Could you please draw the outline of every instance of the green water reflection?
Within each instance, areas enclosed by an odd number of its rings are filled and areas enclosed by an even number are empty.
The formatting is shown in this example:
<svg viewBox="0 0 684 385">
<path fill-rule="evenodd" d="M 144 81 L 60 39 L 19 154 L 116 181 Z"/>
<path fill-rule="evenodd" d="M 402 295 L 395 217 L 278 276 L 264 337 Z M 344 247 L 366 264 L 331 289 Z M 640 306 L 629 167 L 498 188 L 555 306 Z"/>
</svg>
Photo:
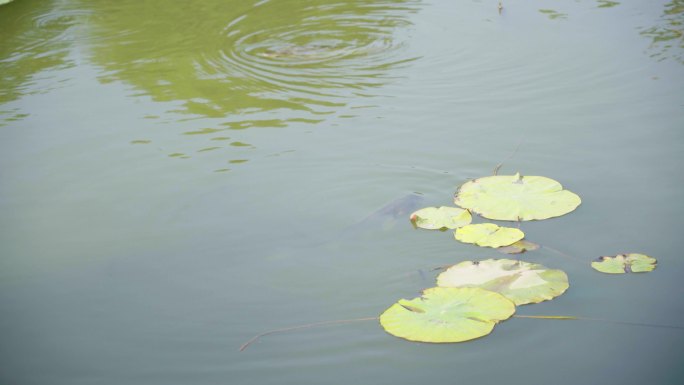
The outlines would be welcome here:
<svg viewBox="0 0 684 385">
<path fill-rule="evenodd" d="M 40 80 L 36 76 L 50 69 L 65 68 L 72 65 L 67 57 L 69 45 L 67 36 L 75 22 L 73 15 L 57 13 L 58 6 L 55 1 L 17 1 L 3 6 L 0 13 L 0 105 L 16 100 L 25 95 L 40 92 L 44 92 L 54 87 L 44 75 Z M 23 118 L 27 115 L 16 109 L 0 108 L 1 125 L 3 121 L 7 122 Z"/>
<path fill-rule="evenodd" d="M 548 16 L 548 18 L 553 20 L 556 19 L 567 19 L 567 14 L 561 13 L 557 11 L 550 9 L 539 9 L 539 12 Z"/>
<path fill-rule="evenodd" d="M 597 0 L 598 5 L 599 3 L 598 8 L 610 8 L 620 4 L 621 3 L 613 1 L 605 0 Z"/>
<path fill-rule="evenodd" d="M 652 52 L 651 56 L 658 60 L 663 60 L 671 58 L 684 64 L 684 57 L 683 53 L 684 47 L 684 0 L 673 0 L 665 5 L 663 12 L 658 23 L 654 26 L 641 31 L 642 35 L 652 40 L 649 50 Z"/>
<path fill-rule="evenodd" d="M 305 1 L 295 0 L 227 2 L 218 0 L 169 5 L 167 1 L 151 1 L 81 1 L 76 8 L 90 10 L 99 16 L 91 18 L 88 33 L 93 62 L 104 70 L 98 79 L 103 83 L 122 80 L 157 101 L 181 103 L 176 112 L 192 114 L 200 117 L 226 118 L 224 124 L 229 128 L 240 129 L 258 126 L 280 127 L 292 122 L 319 122 L 359 95 L 390 81 L 388 71 L 410 59 L 402 56 L 402 41 L 397 38 L 397 30 L 410 26 L 408 15 L 416 9 L 416 2 L 408 0 L 374 1 Z M 211 132 L 188 132 L 188 134 L 202 134 Z"/>
</svg>

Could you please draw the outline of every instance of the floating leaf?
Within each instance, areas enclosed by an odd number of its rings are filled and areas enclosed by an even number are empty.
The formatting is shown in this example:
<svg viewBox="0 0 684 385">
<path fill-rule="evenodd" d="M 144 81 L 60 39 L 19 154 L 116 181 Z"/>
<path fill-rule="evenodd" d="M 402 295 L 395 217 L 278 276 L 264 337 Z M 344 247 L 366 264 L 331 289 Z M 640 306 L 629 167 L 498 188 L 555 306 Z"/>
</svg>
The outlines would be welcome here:
<svg viewBox="0 0 684 385">
<path fill-rule="evenodd" d="M 437 277 L 437 283 L 439 287 L 477 287 L 497 292 L 512 300 L 517 305 L 532 303 L 537 303 L 555 298 L 565 292 L 569 286 L 567 275 L 563 271 L 549 269 L 539 264 L 507 259 L 490 259 L 477 262 L 464 261 L 449 268 Z"/>
<path fill-rule="evenodd" d="M 456 239 L 465 243 L 472 243 L 484 247 L 491 247 L 496 248 L 510 245 L 524 238 L 524 233 L 520 230 L 515 228 L 501 227 L 497 225 L 489 223 L 472 224 L 457 229 L 454 234 Z"/>
<path fill-rule="evenodd" d="M 461 186 L 455 197 L 455 204 L 475 212 L 486 218 L 497 220 L 521 221 L 546 219 L 563 215 L 573 211 L 581 202 L 580 197 L 568 190 L 564 190 L 559 182 L 545 177 L 537 176 L 523 176 L 517 175 L 499 175 L 480 178 L 467 182 Z"/>
<path fill-rule="evenodd" d="M 497 251 L 508 254 L 518 254 L 523 253 L 527 251 L 531 251 L 536 250 L 540 247 L 538 244 L 523 239 L 512 244 L 508 246 L 498 248 Z"/>
<path fill-rule="evenodd" d="M 383 328 L 392 335 L 412 341 L 438 343 L 460 342 L 470 340 L 484 336 L 490 333 L 498 322 L 510 318 L 515 312 L 515 305 L 505 297 L 497 293 L 479 288 L 448 288 L 436 287 L 425 290 L 421 297 L 410 300 L 402 299 L 386 310 L 380 317 L 380 322 Z"/>
<path fill-rule="evenodd" d="M 657 260 L 644 254 L 631 253 L 629 254 L 622 254 L 614 256 L 605 256 L 599 257 L 597 261 L 591 263 L 591 265 L 594 269 L 604 273 L 613 274 L 621 274 L 629 272 L 639 273 L 642 272 L 648 272 L 654 270 L 656 266 Z"/>
<path fill-rule="evenodd" d="M 472 217 L 468 211 L 460 208 L 443 206 L 441 207 L 429 207 L 418 210 L 411 214 L 410 219 L 413 224 L 417 227 L 425 229 L 453 229 L 467 225 L 471 223 Z"/>
</svg>

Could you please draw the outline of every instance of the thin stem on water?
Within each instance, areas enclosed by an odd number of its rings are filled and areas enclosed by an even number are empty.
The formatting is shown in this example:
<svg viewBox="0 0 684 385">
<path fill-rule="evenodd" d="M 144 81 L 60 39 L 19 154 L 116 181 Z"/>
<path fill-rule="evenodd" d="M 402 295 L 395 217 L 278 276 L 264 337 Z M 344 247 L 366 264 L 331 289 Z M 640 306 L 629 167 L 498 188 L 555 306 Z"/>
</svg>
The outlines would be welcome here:
<svg viewBox="0 0 684 385">
<path fill-rule="evenodd" d="M 364 318 L 360 318 L 340 320 L 326 321 L 307 324 L 290 327 L 271 330 L 257 335 L 253 337 L 243 344 L 239 349 L 239 351 L 243 351 L 251 344 L 256 341 L 260 338 L 264 336 L 276 333 L 285 332 L 316 327 L 336 324 L 340 324 L 356 322 L 364 321 L 377 320 L 380 318 L 378 317 L 366 317 Z"/>
<path fill-rule="evenodd" d="M 576 316 L 560 315 L 513 315 L 512 318 L 531 319 L 562 320 L 576 320 L 601 322 L 633 326 L 651 327 L 684 330 L 684 326 L 675 325 L 657 324 L 619 321 L 597 318 L 580 317 Z M 319 322 L 272 330 L 256 335 L 243 344 L 238 351 L 244 351 L 250 345 L 262 337 L 271 334 L 311 328 L 315 327 L 364 321 L 379 320 L 379 317 L 366 317 L 361 318 L 327 321 Z"/>
<path fill-rule="evenodd" d="M 503 161 L 496 166 L 493 171 L 494 176 L 498 175 L 498 173 L 500 169 L 504 164 L 506 162 L 513 158 L 517 153 L 524 141 L 525 140 L 521 140 L 518 144 L 513 153 Z M 502 6 L 500 2 L 498 6 Z M 499 9 L 501 10 L 503 8 L 502 7 Z"/>
<path fill-rule="evenodd" d="M 586 264 L 587 262 L 578 257 L 571 255 L 545 245 L 540 246 L 556 254 L 573 260 L 579 263 Z"/>
<path fill-rule="evenodd" d="M 574 316 L 555 316 L 533 315 L 513 315 L 514 318 L 518 318 L 539 319 L 543 319 L 564 320 L 576 320 L 581 318 Z"/>
<path fill-rule="evenodd" d="M 513 315 L 514 318 L 542 319 L 561 320 L 576 320 L 587 321 L 600 322 L 624 325 L 633 326 L 651 327 L 658 328 L 662 328 L 684 330 L 684 326 L 662 324 L 644 323 L 621 321 L 612 320 L 599 318 L 595 318 L 574 316 L 556 316 L 534 315 Z"/>
</svg>

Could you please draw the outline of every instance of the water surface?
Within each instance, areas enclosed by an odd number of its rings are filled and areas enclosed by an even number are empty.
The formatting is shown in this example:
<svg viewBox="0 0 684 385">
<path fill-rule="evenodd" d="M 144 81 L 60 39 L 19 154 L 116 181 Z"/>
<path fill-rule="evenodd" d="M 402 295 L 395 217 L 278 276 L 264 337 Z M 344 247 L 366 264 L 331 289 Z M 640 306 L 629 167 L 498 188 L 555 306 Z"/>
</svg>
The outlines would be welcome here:
<svg viewBox="0 0 684 385">
<path fill-rule="evenodd" d="M 537 3 L 505 2 L 501 15 L 492 1 L 305 1 L 207 1 L 175 5 L 160 1 L 17 0 L 0 8 L 0 282 L 2 382 L 14 384 L 391 384 L 434 383 L 681 384 L 682 330 L 587 321 L 510 320 L 500 324 L 490 336 L 469 343 L 440 345 L 410 343 L 388 335 L 373 321 L 267 336 L 240 353 L 238 347 L 258 332 L 319 321 L 377 316 L 399 298 L 411 298 L 435 283 L 433 267 L 472 259 L 501 257 L 496 251 L 456 243 L 450 234 L 415 230 L 399 213 L 418 195 L 425 205 L 448 205 L 457 186 L 469 179 L 490 174 L 503 161 L 501 172 L 551 176 L 582 197 L 580 209 L 562 218 L 521 224 L 529 239 L 576 256 L 576 261 L 540 249 L 522 258 L 567 271 L 572 287 L 555 301 L 519 308 L 519 314 L 564 314 L 621 321 L 683 326 L 681 235 L 684 137 L 682 1 L 592 1 Z M 659 267 L 649 275 L 604 276 L 588 267 L 594 257 L 638 251 L 658 257 Z"/>
</svg>

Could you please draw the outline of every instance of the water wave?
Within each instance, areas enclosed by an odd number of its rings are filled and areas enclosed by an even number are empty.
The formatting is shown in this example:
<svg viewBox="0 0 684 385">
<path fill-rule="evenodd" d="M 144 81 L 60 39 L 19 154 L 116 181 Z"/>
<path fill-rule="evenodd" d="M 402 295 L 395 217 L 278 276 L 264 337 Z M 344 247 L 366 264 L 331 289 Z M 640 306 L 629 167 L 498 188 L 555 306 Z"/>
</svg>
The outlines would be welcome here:
<svg viewBox="0 0 684 385">
<path fill-rule="evenodd" d="M 35 87 L 36 75 L 49 69 L 62 68 L 73 65 L 67 58 L 71 43 L 71 38 L 73 30 L 82 15 L 78 12 L 62 9 L 55 1 L 47 1 L 34 4 L 26 2 L 17 2 L 6 6 L 0 14 L 0 23 L 3 29 L 3 36 L 0 40 L 0 95 L 0 104 L 15 100 L 25 95 L 37 92 L 44 92 L 55 87 L 54 82 L 43 81 L 40 87 Z"/>
<path fill-rule="evenodd" d="M 182 101 L 187 112 L 210 117 L 245 115 L 261 120 L 267 118 L 253 115 L 273 111 L 285 112 L 282 119 L 318 119 L 312 115 L 329 113 L 358 95 L 358 90 L 368 90 L 386 84 L 392 77 L 390 70 L 410 60 L 405 55 L 404 42 L 397 38 L 398 31 L 410 27 L 409 14 L 417 10 L 417 2 L 413 0 L 358 1 L 354 0 L 302 1 L 296 0 L 237 2 L 207 1 L 195 6 L 169 8 L 165 2 L 159 0 L 142 3 L 133 1 L 105 2 L 96 1 L 82 2 L 79 6 L 101 16 L 88 18 L 88 34 L 92 42 L 93 61 L 106 69 L 103 80 L 117 79 L 130 83 L 160 101 Z"/>
</svg>

